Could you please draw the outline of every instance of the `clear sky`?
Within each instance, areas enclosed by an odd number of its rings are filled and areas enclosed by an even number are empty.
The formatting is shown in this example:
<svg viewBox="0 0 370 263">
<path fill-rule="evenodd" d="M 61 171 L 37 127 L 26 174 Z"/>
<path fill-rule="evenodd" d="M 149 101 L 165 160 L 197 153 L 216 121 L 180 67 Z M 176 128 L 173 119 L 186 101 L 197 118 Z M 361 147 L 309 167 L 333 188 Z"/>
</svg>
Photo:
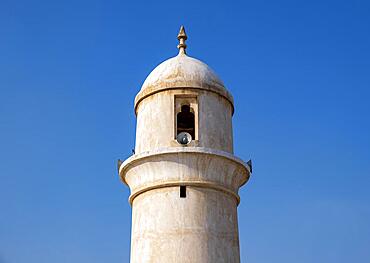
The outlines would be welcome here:
<svg viewBox="0 0 370 263">
<path fill-rule="evenodd" d="M 212 67 L 223 80 L 235 99 L 234 132 L 235 154 L 245 160 L 254 159 L 254 172 L 250 181 L 240 192 L 239 219 L 242 263 L 282 262 L 287 263 L 319 263 L 370 262 L 370 5 L 369 1 L 292 1 L 146 1 L 47 1 L 1 0 L 0 8 L 0 263 L 32 263 L 129 262 L 131 211 L 127 199 L 130 191 L 119 180 L 116 168 L 116 159 L 130 156 L 135 143 L 135 118 L 133 110 L 133 100 L 145 78 L 158 63 L 177 54 L 177 35 L 180 24 L 184 24 L 188 34 L 188 54 L 202 60 Z"/>
</svg>

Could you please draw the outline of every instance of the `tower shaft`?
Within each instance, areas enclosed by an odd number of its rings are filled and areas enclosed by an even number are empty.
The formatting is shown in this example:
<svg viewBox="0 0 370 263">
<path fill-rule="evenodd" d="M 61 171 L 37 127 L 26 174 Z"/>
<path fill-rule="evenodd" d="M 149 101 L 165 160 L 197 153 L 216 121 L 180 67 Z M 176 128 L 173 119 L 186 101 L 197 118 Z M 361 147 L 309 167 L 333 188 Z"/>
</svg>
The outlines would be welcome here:
<svg viewBox="0 0 370 263">
<path fill-rule="evenodd" d="M 239 201 L 238 189 L 249 180 L 250 169 L 244 162 L 233 155 L 232 118 L 234 109 L 232 96 L 225 88 L 222 82 L 208 66 L 198 60 L 188 57 L 184 51 L 186 47 L 185 42 L 187 37 L 183 28 L 179 35 L 179 55 L 162 63 L 148 76 L 135 100 L 135 110 L 137 121 L 135 154 L 120 165 L 119 172 L 122 179 L 130 188 L 131 192 L 129 199 L 132 209 L 131 263 L 240 263 L 237 212 Z"/>
</svg>

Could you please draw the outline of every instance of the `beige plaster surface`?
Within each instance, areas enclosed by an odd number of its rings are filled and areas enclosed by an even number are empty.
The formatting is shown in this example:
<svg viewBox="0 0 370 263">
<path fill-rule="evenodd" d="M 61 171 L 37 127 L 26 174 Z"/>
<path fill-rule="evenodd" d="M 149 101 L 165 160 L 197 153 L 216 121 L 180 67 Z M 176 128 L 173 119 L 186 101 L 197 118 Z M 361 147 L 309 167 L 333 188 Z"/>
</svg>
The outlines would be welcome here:
<svg viewBox="0 0 370 263">
<path fill-rule="evenodd" d="M 148 76 L 135 100 L 135 109 L 137 120 L 135 154 L 120 165 L 119 172 L 122 181 L 130 187 L 131 194 L 129 198 L 132 208 L 131 263 L 240 263 L 237 213 L 237 209 L 240 199 L 238 193 L 240 187 L 248 181 L 250 174 L 249 167 L 241 160 L 233 155 L 232 115 L 234 110 L 232 97 L 216 74 L 204 62 L 185 56 L 184 45 L 179 55 L 162 63 Z M 189 95 L 196 122 L 196 139 L 188 145 L 182 145 L 176 142 L 176 112 L 182 106 L 175 103 L 175 98 Z M 180 186 L 186 186 L 186 198 L 180 198 Z"/>
<path fill-rule="evenodd" d="M 219 78 L 213 70 L 200 60 L 193 58 L 181 53 L 178 54 L 178 55 L 163 62 L 154 69 L 145 80 L 140 91 L 135 98 L 135 109 L 137 108 L 139 103 L 145 98 L 157 92 L 172 89 L 179 89 L 188 88 L 205 90 L 217 93 L 218 94 L 228 100 L 233 104 L 233 97 L 225 87 L 223 82 Z"/>
<path fill-rule="evenodd" d="M 181 89 L 183 90 L 168 90 L 156 93 L 142 100 L 137 110 L 137 123 L 135 152 L 139 153 L 165 147 L 184 147 L 174 142 L 175 134 L 175 119 L 174 108 L 176 95 L 190 95 L 197 96 L 198 102 L 198 141 L 194 145 L 201 147 L 212 148 L 233 153 L 232 126 L 232 106 L 229 101 L 215 93 L 202 90 Z"/>
<path fill-rule="evenodd" d="M 150 152 L 146 152 L 132 156 L 123 163 L 120 168 L 120 173 L 122 181 L 128 185 L 131 191 L 130 202 L 139 194 L 149 190 L 177 185 L 189 185 L 207 188 L 217 189 L 234 196 L 239 204 L 238 188 L 246 183 L 249 178 L 250 172 L 248 167 L 243 161 L 229 153 L 209 148 L 195 147 L 187 147 L 177 148 L 169 147 Z"/>
<path fill-rule="evenodd" d="M 240 262 L 239 255 L 238 229 L 236 207 L 236 200 L 228 195 L 211 189 L 192 187 L 187 187 L 187 198 L 180 198 L 178 186 L 158 189 L 144 193 L 136 198 L 133 203 L 132 226 L 131 263 L 230 263 Z"/>
<path fill-rule="evenodd" d="M 130 202 L 132 206 L 132 224 L 131 263 L 168 263 L 172 262 L 183 263 L 191 262 L 234 263 L 240 262 L 239 255 L 237 208 L 239 201 L 238 191 L 240 186 L 246 183 L 249 178 L 250 172 L 245 163 L 228 152 L 200 147 L 168 147 L 137 154 L 126 160 L 120 167 L 120 174 L 123 181 L 129 185 L 131 191 Z M 186 198 L 180 198 L 180 186 L 186 186 Z"/>
</svg>

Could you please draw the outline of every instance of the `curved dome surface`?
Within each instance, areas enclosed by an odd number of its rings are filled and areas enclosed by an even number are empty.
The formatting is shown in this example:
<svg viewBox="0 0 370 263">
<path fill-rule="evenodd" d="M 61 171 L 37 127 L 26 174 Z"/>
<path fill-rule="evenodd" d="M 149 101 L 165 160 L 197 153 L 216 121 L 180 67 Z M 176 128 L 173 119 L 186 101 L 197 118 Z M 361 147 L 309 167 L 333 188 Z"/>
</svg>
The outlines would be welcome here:
<svg viewBox="0 0 370 263">
<path fill-rule="evenodd" d="M 185 88 L 201 89 L 215 92 L 229 100 L 232 105 L 233 103 L 233 99 L 230 93 L 228 92 L 223 83 L 213 70 L 206 64 L 199 60 L 180 53 L 180 54 L 167 60 L 158 65 L 148 76 L 144 82 L 139 93 L 135 99 L 135 105 L 137 105 L 141 100 L 150 95 L 163 90 Z"/>
<path fill-rule="evenodd" d="M 210 67 L 201 61 L 183 54 L 180 54 L 177 56 L 169 59 L 163 62 L 154 69 L 145 80 L 141 90 L 155 86 L 159 85 L 163 85 L 171 87 L 175 86 L 178 87 L 194 87 L 213 86 L 217 88 L 224 89 L 224 84 L 218 77 Z"/>
</svg>

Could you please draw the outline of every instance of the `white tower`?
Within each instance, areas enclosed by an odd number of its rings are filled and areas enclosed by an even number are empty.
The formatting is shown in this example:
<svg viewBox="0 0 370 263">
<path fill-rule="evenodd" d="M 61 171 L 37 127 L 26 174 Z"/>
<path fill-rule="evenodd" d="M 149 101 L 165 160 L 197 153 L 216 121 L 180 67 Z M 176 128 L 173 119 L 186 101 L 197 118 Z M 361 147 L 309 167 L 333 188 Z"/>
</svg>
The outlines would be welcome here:
<svg viewBox="0 0 370 263">
<path fill-rule="evenodd" d="M 181 27 L 179 35 L 178 55 L 163 62 L 149 74 L 135 100 L 135 111 L 137 119 L 135 154 L 119 165 L 119 173 L 122 181 L 128 185 L 131 191 L 129 199 L 132 209 L 131 263 L 240 263 L 237 212 L 237 207 L 239 202 L 238 189 L 249 180 L 251 167 L 233 155 L 232 117 L 234 109 L 232 96 L 226 89 L 223 83 L 207 65 L 200 61 L 186 55 L 185 30 Z"/>
</svg>

